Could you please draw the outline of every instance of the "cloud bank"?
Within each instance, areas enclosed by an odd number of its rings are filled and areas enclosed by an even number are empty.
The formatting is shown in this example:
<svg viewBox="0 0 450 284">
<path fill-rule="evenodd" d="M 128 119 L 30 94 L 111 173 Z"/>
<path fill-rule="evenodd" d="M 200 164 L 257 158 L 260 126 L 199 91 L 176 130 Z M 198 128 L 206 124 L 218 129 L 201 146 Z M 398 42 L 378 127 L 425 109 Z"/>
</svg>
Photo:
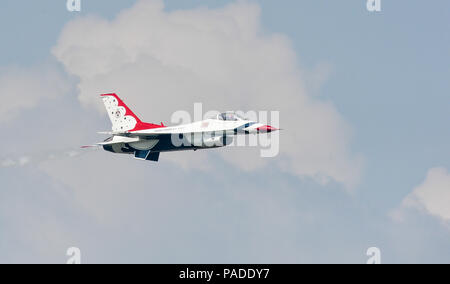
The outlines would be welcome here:
<svg viewBox="0 0 450 284">
<path fill-rule="evenodd" d="M 357 184 L 361 175 L 361 159 L 349 151 L 349 143 L 352 133 L 347 123 L 330 102 L 321 101 L 307 93 L 295 53 L 288 39 L 281 34 L 267 34 L 262 31 L 259 5 L 241 2 L 213 10 L 202 8 L 165 12 L 163 2 L 158 0 L 141 0 L 133 7 L 124 11 L 111 21 L 96 17 L 84 17 L 70 22 L 64 29 L 52 52 L 69 73 L 80 78 L 79 87 L 79 101 L 86 106 L 95 106 L 103 113 L 103 108 L 97 94 L 108 92 L 118 92 L 145 120 L 158 122 L 169 117 L 175 110 L 191 110 L 194 102 L 202 102 L 205 110 L 280 110 L 281 127 L 287 129 L 281 136 L 281 156 L 275 160 L 261 159 L 256 151 L 227 151 L 223 158 L 233 165 L 246 170 L 254 170 L 270 163 L 289 173 L 302 177 L 311 177 L 322 184 L 333 180 L 351 189 Z"/>
<path fill-rule="evenodd" d="M 400 209 L 396 213 L 395 217 L 402 217 L 402 210 L 407 209 L 416 209 L 436 217 L 445 222 L 450 224 L 450 173 L 448 173 L 447 169 L 440 167 L 429 169 L 425 181 L 414 189 L 412 193 L 407 196 L 403 201 Z"/>
<path fill-rule="evenodd" d="M 23 112 L 34 108 L 45 99 L 54 99 L 62 95 L 67 93 L 71 86 L 67 78 L 53 66 L 49 65 L 44 65 L 31 68 L 10 67 L 4 68 L 0 68 L 0 97 L 1 101 L 0 108 L 0 125 L 11 121 Z"/>
<path fill-rule="evenodd" d="M 447 261 L 448 231 L 439 236 L 439 225 L 429 221 L 434 218 L 419 214 L 425 219 L 402 224 L 386 223 L 384 214 L 340 191 L 322 191 L 320 185 L 289 178 L 283 171 L 302 177 L 311 177 L 323 184 L 333 180 L 350 187 L 357 183 L 361 169 L 360 160 L 350 151 L 351 129 L 332 104 L 314 96 L 333 70 L 328 64 L 320 65 L 312 72 L 299 69 L 296 57 L 288 39 L 282 35 L 262 33 L 259 6 L 242 2 L 213 10 L 201 8 L 167 13 L 159 1 L 142 1 L 112 21 L 94 17 L 80 18 L 67 26 L 53 52 L 69 72 L 79 78 L 78 92 L 73 91 L 73 83 L 65 80 L 66 74 L 54 66 L 4 69 L 0 72 L 0 94 L 5 102 L 0 113 L 0 125 L 3 135 L 0 159 L 0 176 L 3 186 L 0 192 L 0 262 L 66 262 L 66 248 L 76 245 L 82 249 L 82 262 L 230 263 L 366 262 L 365 253 L 368 245 L 381 245 L 389 260 L 425 262 Z M 191 110 L 193 102 L 203 102 L 208 109 L 281 110 L 282 155 L 275 159 L 260 159 L 258 150 L 229 148 L 213 151 L 166 154 L 159 164 L 147 163 L 102 151 L 76 152 L 80 145 L 98 141 L 97 132 L 109 124 L 107 117 L 100 118 L 103 108 L 96 95 L 108 91 L 117 91 L 145 120 L 158 122 L 179 109 Z M 448 171 L 439 167 L 405 200 L 403 208 L 418 209 L 448 221 L 448 213 L 439 201 L 447 201 Z M 267 165 L 271 166 L 243 174 L 242 170 L 252 171 Z"/>
</svg>

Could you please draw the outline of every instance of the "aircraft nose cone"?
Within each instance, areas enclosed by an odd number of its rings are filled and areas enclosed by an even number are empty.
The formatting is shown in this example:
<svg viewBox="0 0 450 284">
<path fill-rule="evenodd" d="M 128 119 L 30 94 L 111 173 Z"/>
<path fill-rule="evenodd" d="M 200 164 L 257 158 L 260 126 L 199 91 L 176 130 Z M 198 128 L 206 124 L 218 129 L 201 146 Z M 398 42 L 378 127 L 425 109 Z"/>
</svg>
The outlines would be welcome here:
<svg viewBox="0 0 450 284">
<path fill-rule="evenodd" d="M 265 126 L 258 127 L 257 130 L 260 133 L 268 133 L 279 130 L 279 129 L 276 128 L 269 125 L 263 125 Z"/>
</svg>

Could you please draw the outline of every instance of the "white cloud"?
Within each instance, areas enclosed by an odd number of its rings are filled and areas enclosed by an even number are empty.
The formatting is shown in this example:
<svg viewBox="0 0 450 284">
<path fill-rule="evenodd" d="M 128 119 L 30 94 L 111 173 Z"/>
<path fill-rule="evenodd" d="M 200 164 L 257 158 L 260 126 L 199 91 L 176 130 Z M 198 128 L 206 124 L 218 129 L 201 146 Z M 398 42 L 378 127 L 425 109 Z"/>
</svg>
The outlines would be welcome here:
<svg viewBox="0 0 450 284">
<path fill-rule="evenodd" d="M 31 161 L 31 157 L 25 156 L 23 156 L 15 160 L 11 159 L 12 158 L 5 159 L 0 162 L 0 166 L 6 168 L 11 167 L 18 166 L 22 167 L 28 165 Z"/>
<path fill-rule="evenodd" d="M 445 168 L 437 167 L 438 168 L 433 168 L 428 171 L 425 181 L 414 189 L 413 192 L 404 199 L 400 208 L 394 212 L 394 218 L 400 220 L 405 217 L 405 209 L 416 209 L 439 218 L 445 222 L 450 222 L 450 174 Z"/>
<path fill-rule="evenodd" d="M 276 159 L 263 159 L 254 151 L 227 151 L 225 159 L 241 169 L 254 169 L 263 167 L 269 163 L 295 175 L 311 177 L 323 183 L 333 180 L 351 188 L 357 184 L 361 174 L 361 160 L 348 150 L 352 131 L 332 103 L 320 101 L 307 93 L 301 71 L 297 65 L 297 58 L 289 40 L 281 34 L 265 34 L 261 27 L 259 5 L 240 2 L 213 10 L 202 8 L 170 12 L 165 12 L 162 1 L 142 0 L 129 10 L 124 11 L 112 21 L 94 17 L 80 18 L 69 23 L 64 29 L 53 52 L 69 73 L 79 77 L 79 99 L 85 105 L 95 106 L 104 111 L 97 94 L 108 92 L 118 92 L 132 108 L 146 120 L 157 122 L 168 119 L 173 112 L 179 110 L 192 110 L 194 102 L 202 102 L 205 110 L 280 110 L 281 127 L 287 129 L 281 136 L 281 156 Z M 312 85 L 321 80 L 316 78 Z"/>
<path fill-rule="evenodd" d="M 49 65 L 44 65 L 31 68 L 26 68 L 12 67 L 0 69 L 0 97 L 1 101 L 0 108 L 0 124 L 8 122 L 14 119 L 23 111 L 31 109 L 35 107 L 44 99 L 53 99 L 68 92 L 70 85 L 60 72 L 55 68 Z"/>
<path fill-rule="evenodd" d="M 1 164 L 2 167 L 11 167 L 16 165 L 16 162 L 11 159 L 6 159 L 2 161 Z"/>
<path fill-rule="evenodd" d="M 18 163 L 20 166 L 24 166 L 30 163 L 31 162 L 31 158 L 29 157 L 24 156 L 20 158 L 18 162 Z"/>
</svg>

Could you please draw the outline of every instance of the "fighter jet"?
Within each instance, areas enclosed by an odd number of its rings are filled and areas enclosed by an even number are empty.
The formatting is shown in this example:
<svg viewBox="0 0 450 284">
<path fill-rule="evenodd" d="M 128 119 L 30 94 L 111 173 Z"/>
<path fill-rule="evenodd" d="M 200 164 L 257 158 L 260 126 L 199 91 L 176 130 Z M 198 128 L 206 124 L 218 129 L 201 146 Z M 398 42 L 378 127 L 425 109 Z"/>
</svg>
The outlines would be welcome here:
<svg viewBox="0 0 450 284">
<path fill-rule="evenodd" d="M 245 119 L 234 112 L 227 112 L 219 114 L 214 118 L 183 125 L 166 127 L 163 123 L 159 124 L 155 124 L 142 122 L 120 98 L 115 93 L 101 95 L 105 107 L 112 124 L 112 132 L 99 132 L 99 133 L 112 135 L 104 141 L 91 146 L 83 146 L 82 148 L 97 146 L 103 147 L 104 150 L 114 153 L 134 155 L 135 159 L 158 162 L 161 152 L 209 149 L 223 147 L 231 144 L 235 135 L 248 134 L 270 133 L 279 130 L 271 126 Z"/>
</svg>

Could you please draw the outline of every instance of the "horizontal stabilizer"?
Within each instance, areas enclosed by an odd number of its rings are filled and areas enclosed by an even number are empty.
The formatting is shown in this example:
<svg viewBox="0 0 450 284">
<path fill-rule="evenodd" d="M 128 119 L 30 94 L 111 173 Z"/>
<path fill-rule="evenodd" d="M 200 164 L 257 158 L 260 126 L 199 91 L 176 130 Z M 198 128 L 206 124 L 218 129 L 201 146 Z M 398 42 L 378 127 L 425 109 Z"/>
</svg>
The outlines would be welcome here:
<svg viewBox="0 0 450 284">
<path fill-rule="evenodd" d="M 119 136 L 115 136 L 110 139 L 107 139 L 106 141 L 98 143 L 97 144 L 102 146 L 105 145 L 109 145 L 121 143 L 127 143 L 138 142 L 140 138 L 136 137 L 131 137 Z"/>
</svg>

